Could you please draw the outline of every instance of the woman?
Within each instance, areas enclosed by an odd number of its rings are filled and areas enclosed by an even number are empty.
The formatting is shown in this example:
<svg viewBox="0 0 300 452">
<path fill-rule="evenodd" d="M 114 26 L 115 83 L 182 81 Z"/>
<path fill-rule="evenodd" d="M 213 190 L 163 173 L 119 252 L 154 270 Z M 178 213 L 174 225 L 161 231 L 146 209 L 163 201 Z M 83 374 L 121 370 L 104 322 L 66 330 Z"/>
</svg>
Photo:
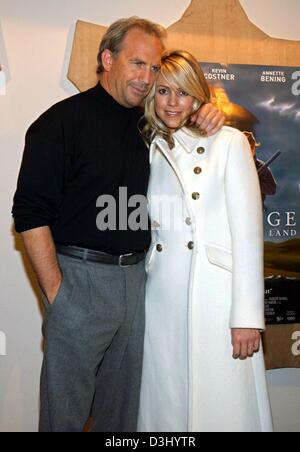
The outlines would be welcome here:
<svg viewBox="0 0 300 452">
<path fill-rule="evenodd" d="M 209 101 L 209 88 L 196 60 L 189 53 L 178 51 L 166 55 L 163 59 L 161 70 L 156 83 L 146 101 L 144 136 L 151 145 L 150 152 L 152 169 L 149 190 L 150 209 L 153 232 L 153 242 L 147 258 L 148 280 L 147 284 L 145 354 L 138 431 L 246 432 L 273 431 L 266 384 L 263 354 L 260 348 L 260 332 L 264 327 L 263 223 L 261 197 L 257 174 L 247 139 L 237 130 L 225 127 L 215 136 L 208 138 L 199 136 L 191 124 L 190 118 L 202 104 Z"/>
</svg>

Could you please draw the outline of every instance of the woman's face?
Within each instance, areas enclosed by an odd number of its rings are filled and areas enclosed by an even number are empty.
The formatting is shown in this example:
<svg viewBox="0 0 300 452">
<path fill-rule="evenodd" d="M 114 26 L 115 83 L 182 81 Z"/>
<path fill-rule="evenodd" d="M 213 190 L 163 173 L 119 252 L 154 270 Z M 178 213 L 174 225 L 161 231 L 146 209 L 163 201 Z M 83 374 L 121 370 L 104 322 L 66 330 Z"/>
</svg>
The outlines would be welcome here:
<svg viewBox="0 0 300 452">
<path fill-rule="evenodd" d="M 159 117 L 169 129 L 174 130 L 180 128 L 185 121 L 192 113 L 195 99 L 182 90 L 181 88 L 172 86 L 160 75 L 159 75 L 157 80 L 155 94 L 155 105 L 156 113 Z"/>
</svg>

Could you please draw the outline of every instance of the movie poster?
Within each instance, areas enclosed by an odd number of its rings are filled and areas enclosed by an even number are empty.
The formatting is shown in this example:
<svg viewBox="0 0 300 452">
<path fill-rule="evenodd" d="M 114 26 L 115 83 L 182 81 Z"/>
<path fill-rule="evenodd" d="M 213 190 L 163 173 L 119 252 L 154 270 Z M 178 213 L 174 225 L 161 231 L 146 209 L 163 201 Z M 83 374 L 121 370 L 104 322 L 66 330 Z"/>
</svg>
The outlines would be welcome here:
<svg viewBox="0 0 300 452">
<path fill-rule="evenodd" d="M 300 324 L 300 125 L 300 68 L 238 65 L 228 65 L 204 63 L 202 65 L 206 78 L 212 87 L 213 95 L 219 107 L 226 113 L 229 124 L 244 132 L 249 141 L 258 172 L 261 187 L 265 222 L 265 266 L 266 286 L 265 311 L 268 325 L 283 325 L 291 327 L 295 324 Z M 300 361 L 300 344 L 299 351 L 298 364 Z M 296 344 L 291 342 L 291 348 Z"/>
</svg>

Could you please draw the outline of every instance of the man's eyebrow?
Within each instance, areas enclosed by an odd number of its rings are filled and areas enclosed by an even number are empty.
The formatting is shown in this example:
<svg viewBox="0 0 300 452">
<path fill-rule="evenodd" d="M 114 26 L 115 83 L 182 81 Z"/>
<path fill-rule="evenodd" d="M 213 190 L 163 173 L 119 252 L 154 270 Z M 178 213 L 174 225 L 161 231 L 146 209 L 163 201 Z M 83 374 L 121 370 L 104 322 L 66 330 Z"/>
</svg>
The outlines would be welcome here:
<svg viewBox="0 0 300 452">
<path fill-rule="evenodd" d="M 139 57 L 134 57 L 129 60 L 131 62 L 137 62 L 145 65 L 148 64 Z M 161 63 L 156 64 L 152 65 L 152 67 L 154 67 L 160 69 L 161 65 Z"/>
<path fill-rule="evenodd" d="M 140 58 L 138 57 L 134 57 L 129 60 L 133 62 L 138 62 L 143 64 L 147 64 Z"/>
</svg>

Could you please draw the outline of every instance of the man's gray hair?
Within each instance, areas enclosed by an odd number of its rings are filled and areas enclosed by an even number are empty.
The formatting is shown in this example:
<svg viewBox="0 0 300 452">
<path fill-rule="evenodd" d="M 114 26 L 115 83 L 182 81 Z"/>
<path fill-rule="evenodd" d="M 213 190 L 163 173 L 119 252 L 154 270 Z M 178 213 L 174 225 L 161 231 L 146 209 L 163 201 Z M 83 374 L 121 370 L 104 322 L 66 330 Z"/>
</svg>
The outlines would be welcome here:
<svg viewBox="0 0 300 452">
<path fill-rule="evenodd" d="M 132 17 L 125 19 L 121 19 L 112 24 L 107 31 L 104 36 L 100 45 L 98 56 L 98 66 L 97 73 L 99 74 L 103 73 L 104 69 L 102 61 L 102 55 L 105 50 L 109 50 L 112 52 L 113 56 L 117 56 L 121 49 L 124 40 L 128 32 L 133 29 L 139 29 L 145 33 L 145 34 L 152 35 L 163 41 L 167 34 L 166 30 L 160 25 L 144 19 L 137 17 Z"/>
</svg>

